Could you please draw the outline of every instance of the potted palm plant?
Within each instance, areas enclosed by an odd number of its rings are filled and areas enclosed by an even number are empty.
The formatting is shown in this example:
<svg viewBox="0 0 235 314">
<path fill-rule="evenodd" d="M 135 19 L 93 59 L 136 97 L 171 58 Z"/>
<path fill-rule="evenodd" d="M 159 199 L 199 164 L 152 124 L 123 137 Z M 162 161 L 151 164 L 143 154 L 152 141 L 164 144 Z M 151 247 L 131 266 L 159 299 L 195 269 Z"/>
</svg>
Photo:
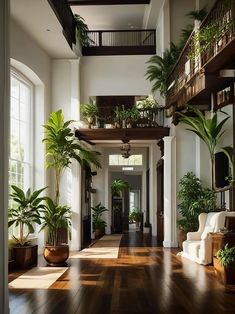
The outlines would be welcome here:
<svg viewBox="0 0 235 314">
<path fill-rule="evenodd" d="M 93 125 L 95 120 L 98 113 L 98 110 L 96 105 L 93 101 L 93 103 L 81 104 L 81 112 L 84 118 L 88 123 L 90 129 L 92 125 Z"/>
<path fill-rule="evenodd" d="M 71 222 L 71 212 L 69 206 L 60 206 L 55 203 L 51 198 L 47 197 L 45 201 L 46 203 L 45 207 L 41 210 L 42 218 L 42 225 L 40 230 L 46 230 L 47 234 L 47 239 L 46 244 L 44 250 L 44 257 L 47 262 L 49 266 L 63 266 L 68 258 L 69 256 L 69 247 L 67 243 L 63 243 L 63 237 L 61 237 L 61 230 L 67 231 L 65 232 L 70 238 L 71 232 L 70 234 Z"/>
<path fill-rule="evenodd" d="M 191 117 L 181 113 L 177 113 L 180 115 L 180 121 L 191 127 L 188 130 L 196 134 L 206 145 L 209 151 L 211 164 L 211 188 L 215 190 L 214 179 L 215 175 L 214 174 L 215 154 L 219 139 L 220 139 L 224 132 L 222 129 L 227 120 L 231 117 L 225 113 L 227 117 L 220 121 L 218 120 L 217 113 L 213 113 L 212 117 L 208 117 L 204 116 L 202 112 L 198 109 L 190 108 L 190 109 L 196 116 Z"/>
<path fill-rule="evenodd" d="M 129 188 L 129 186 L 128 182 L 125 181 L 121 179 L 116 179 L 112 182 L 111 186 L 112 196 L 120 197 L 122 192 Z"/>
<path fill-rule="evenodd" d="M 92 207 L 91 206 L 92 212 L 93 230 L 95 233 L 95 237 L 97 238 L 103 235 L 104 235 L 105 231 L 105 227 L 107 226 L 106 222 L 101 218 L 103 213 L 104 212 L 109 210 L 99 202 L 96 206 Z"/>
<path fill-rule="evenodd" d="M 49 213 L 54 213 L 56 218 L 61 225 L 62 222 L 61 228 L 57 229 L 60 234 L 64 234 L 64 240 L 60 241 L 56 241 L 57 243 L 50 242 L 55 248 L 53 249 L 47 250 L 47 259 L 49 254 L 56 255 L 55 251 L 61 252 L 61 246 L 67 246 L 64 242 L 68 242 L 68 232 L 69 218 L 69 210 L 67 206 L 60 206 L 60 184 L 62 176 L 65 170 L 70 167 L 72 160 L 76 160 L 82 166 L 93 166 L 99 169 L 100 165 L 99 158 L 100 153 L 95 151 L 91 151 L 84 146 L 81 141 L 75 139 L 74 135 L 69 126 L 73 122 L 72 120 L 64 121 L 64 116 L 62 110 L 56 112 L 52 112 L 48 121 L 44 126 L 46 131 L 43 141 L 46 145 L 46 164 L 47 168 L 52 168 L 54 171 L 55 187 L 55 196 L 53 202 L 47 199 L 47 205 L 46 210 L 42 213 L 45 215 Z M 43 229 L 45 229 L 45 225 L 48 224 L 48 228 L 50 229 L 49 219 L 45 221 L 45 217 L 41 217 L 44 219 L 44 225 Z"/>
<path fill-rule="evenodd" d="M 45 198 L 39 196 L 45 188 L 31 192 L 31 189 L 28 189 L 26 193 L 20 188 L 14 185 L 11 186 L 13 192 L 9 195 L 12 199 L 13 203 L 12 207 L 8 211 L 8 227 L 14 226 L 19 228 L 19 236 L 11 235 L 15 243 L 13 250 L 13 255 L 15 267 L 20 268 L 25 268 L 37 264 L 37 245 L 32 245 L 29 238 L 30 234 L 34 233 L 35 224 L 40 224 L 40 214 L 39 210 L 45 207 L 42 203 Z"/>
</svg>

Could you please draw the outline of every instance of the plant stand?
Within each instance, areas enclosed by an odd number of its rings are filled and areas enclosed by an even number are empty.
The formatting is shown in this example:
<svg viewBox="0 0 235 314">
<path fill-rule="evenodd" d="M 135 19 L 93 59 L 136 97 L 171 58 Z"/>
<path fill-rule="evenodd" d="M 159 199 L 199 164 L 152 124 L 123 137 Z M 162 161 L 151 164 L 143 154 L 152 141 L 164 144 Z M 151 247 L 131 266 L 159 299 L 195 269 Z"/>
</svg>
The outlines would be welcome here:
<svg viewBox="0 0 235 314">
<path fill-rule="evenodd" d="M 221 265 L 218 258 L 214 257 L 213 258 L 213 263 L 215 272 L 217 277 L 220 282 L 226 286 L 232 285 L 232 287 L 233 285 L 235 289 L 235 265 L 231 266 L 225 267 Z"/>
</svg>

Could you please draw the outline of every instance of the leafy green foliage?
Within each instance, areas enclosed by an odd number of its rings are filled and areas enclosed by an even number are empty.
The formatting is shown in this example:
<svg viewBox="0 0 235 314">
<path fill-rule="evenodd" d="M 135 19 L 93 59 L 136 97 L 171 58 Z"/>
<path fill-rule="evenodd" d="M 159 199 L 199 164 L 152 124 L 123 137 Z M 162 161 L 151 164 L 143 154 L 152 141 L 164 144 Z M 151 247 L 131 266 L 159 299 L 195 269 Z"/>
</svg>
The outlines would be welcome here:
<svg viewBox="0 0 235 314">
<path fill-rule="evenodd" d="M 229 248 L 227 243 L 224 248 L 218 251 L 217 253 L 217 257 L 218 257 L 221 264 L 221 265 L 225 267 L 235 264 L 235 246 Z"/>
<path fill-rule="evenodd" d="M 132 222 L 141 222 L 142 217 L 142 213 L 139 209 L 135 208 L 134 210 L 129 213 L 129 220 L 130 224 Z"/>
<path fill-rule="evenodd" d="M 224 133 L 222 130 L 223 126 L 230 117 L 225 113 L 228 116 L 219 122 L 218 119 L 217 112 L 212 114 L 213 115 L 209 118 L 203 115 L 203 114 L 199 109 L 189 108 L 196 116 L 190 117 L 182 113 L 178 113 L 180 116 L 180 121 L 186 124 L 192 128 L 186 129 L 196 134 L 207 146 L 210 154 L 211 162 L 211 176 L 212 188 L 214 188 L 214 157 L 218 141 Z"/>
<path fill-rule="evenodd" d="M 92 207 L 91 206 L 92 212 L 93 230 L 98 229 L 99 229 L 103 230 L 106 226 L 107 225 L 105 221 L 101 218 L 103 212 L 105 212 L 109 210 L 99 202 L 96 206 Z"/>
<path fill-rule="evenodd" d="M 179 182 L 180 188 L 177 196 L 182 202 L 178 205 L 178 209 L 182 217 L 182 218 L 178 220 L 178 227 L 186 233 L 190 231 L 196 231 L 198 228 L 198 217 L 200 213 L 205 212 L 209 212 L 215 209 L 216 196 L 215 192 L 203 187 L 201 182 L 192 172 L 188 172 Z"/>
<path fill-rule="evenodd" d="M 203 21 L 206 16 L 208 12 L 207 13 L 206 7 L 201 8 L 203 9 L 191 11 L 187 14 L 185 15 L 191 18 L 192 19 L 200 21 Z"/>
<path fill-rule="evenodd" d="M 181 30 L 181 37 L 178 46 L 171 42 L 170 44 L 170 48 L 165 50 L 162 57 L 157 55 L 150 58 L 148 62 L 150 64 L 147 69 L 146 75 L 145 75 L 148 80 L 153 83 L 152 92 L 159 91 L 162 96 L 167 96 L 167 79 L 179 56 L 186 43 L 194 28 L 194 25 L 188 24 L 185 28 Z M 191 11 L 186 15 L 195 20 L 196 19 L 200 21 L 204 19 L 207 14 L 206 7 L 200 10 Z"/>
<path fill-rule="evenodd" d="M 81 104 L 81 111 L 83 115 L 83 116 L 85 119 L 90 118 L 96 118 L 94 117 L 98 114 L 98 110 L 97 105 L 93 102 L 94 103 Z"/>
<path fill-rule="evenodd" d="M 46 197 L 39 197 L 40 193 L 47 188 L 44 188 L 31 192 L 31 189 L 28 189 L 26 193 L 18 187 L 13 184 L 11 187 L 13 191 L 10 195 L 16 205 L 16 207 L 9 208 L 8 213 L 9 218 L 8 221 L 8 227 L 15 225 L 17 228 L 19 225 L 19 237 L 15 237 L 13 234 L 13 237 L 17 244 L 23 246 L 29 244 L 28 238 L 29 234 L 34 232 L 34 224 L 40 224 L 40 214 L 39 209 L 45 208 L 42 203 Z M 27 227 L 27 230 L 24 229 Z"/>
<path fill-rule="evenodd" d="M 89 37 L 88 33 L 89 29 L 86 23 L 85 22 L 84 18 L 77 14 L 75 14 L 74 17 L 76 22 L 77 34 L 78 39 L 80 42 L 82 46 L 88 46 L 93 42 Z"/>
<path fill-rule="evenodd" d="M 112 182 L 111 187 L 113 197 L 114 196 L 120 196 L 120 193 L 129 188 L 129 186 L 128 182 L 125 181 L 121 179 L 116 179 Z"/>
<path fill-rule="evenodd" d="M 150 60 L 146 63 L 150 63 L 151 64 L 147 67 L 147 71 L 145 75 L 147 79 L 151 82 L 153 82 L 152 91 L 153 92 L 154 92 L 158 90 L 162 96 L 166 96 L 167 92 L 167 79 L 178 57 L 180 52 L 178 47 L 173 43 L 171 42 L 170 44 L 170 48 L 165 50 L 163 57 L 156 55 L 150 58 Z"/>
<path fill-rule="evenodd" d="M 44 199 L 46 200 L 46 204 L 43 210 L 41 210 L 42 222 L 43 220 L 42 225 L 40 231 L 44 229 L 48 229 L 48 235 L 47 244 L 54 246 L 56 246 L 61 243 L 58 243 L 58 239 L 59 231 L 63 229 L 64 230 L 68 230 L 70 235 L 71 221 L 71 211 L 69 207 L 67 206 L 58 206 L 51 198 L 47 197 Z"/>
<path fill-rule="evenodd" d="M 71 120 L 64 122 L 64 116 L 62 110 L 58 110 L 57 112 L 52 112 L 48 121 L 43 127 L 46 129 L 45 136 L 43 140 L 46 144 L 47 168 L 55 168 L 56 195 L 55 199 L 57 204 L 59 203 L 60 190 L 59 192 L 61 177 L 65 169 L 70 167 L 70 165 L 73 159 L 77 160 L 81 165 L 85 165 L 89 166 L 92 165 L 97 168 L 101 167 L 98 157 L 100 153 L 86 149 L 85 144 L 82 144 L 79 140 L 75 139 L 74 135 L 69 126 L 73 121 Z"/>
</svg>

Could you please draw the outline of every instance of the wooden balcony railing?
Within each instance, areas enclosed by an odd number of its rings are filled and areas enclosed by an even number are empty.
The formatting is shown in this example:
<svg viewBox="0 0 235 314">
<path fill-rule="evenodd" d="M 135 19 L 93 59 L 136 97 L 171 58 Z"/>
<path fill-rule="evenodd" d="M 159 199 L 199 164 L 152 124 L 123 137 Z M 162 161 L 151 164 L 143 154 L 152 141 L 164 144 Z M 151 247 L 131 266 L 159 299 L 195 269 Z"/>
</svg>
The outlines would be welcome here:
<svg viewBox="0 0 235 314">
<path fill-rule="evenodd" d="M 83 54 L 86 55 L 96 54 L 100 55 L 115 54 L 155 54 L 156 50 L 156 31 L 154 30 L 107 30 L 103 31 L 88 31 L 89 39 L 87 45 L 83 46 Z"/>
<path fill-rule="evenodd" d="M 235 0 L 218 0 L 210 12 L 198 28 L 193 31 L 178 59 L 167 80 L 168 92 L 166 102 L 166 106 L 169 107 L 173 104 L 181 92 L 187 88 L 187 85 L 191 85 L 189 89 L 184 93 L 183 98 L 180 103 L 184 104 L 188 101 L 203 88 L 205 87 L 203 79 L 199 79 L 198 75 L 203 72 L 203 68 L 217 55 L 235 38 Z M 213 40 L 206 42 L 205 39 L 200 39 L 200 32 L 202 33 L 217 32 Z"/>
</svg>

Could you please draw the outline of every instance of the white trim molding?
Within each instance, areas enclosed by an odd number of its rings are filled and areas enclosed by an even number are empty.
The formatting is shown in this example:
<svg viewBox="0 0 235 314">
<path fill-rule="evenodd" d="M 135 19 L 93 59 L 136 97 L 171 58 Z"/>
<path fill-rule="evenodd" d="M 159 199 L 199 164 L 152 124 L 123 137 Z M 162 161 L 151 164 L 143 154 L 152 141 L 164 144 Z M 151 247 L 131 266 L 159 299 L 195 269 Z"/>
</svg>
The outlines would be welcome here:
<svg viewBox="0 0 235 314">
<path fill-rule="evenodd" d="M 177 241 L 176 222 L 176 163 L 176 146 L 175 142 L 176 140 L 174 136 L 168 136 L 163 138 L 164 142 L 164 236 L 163 247 L 177 247 L 178 245 Z"/>
</svg>

